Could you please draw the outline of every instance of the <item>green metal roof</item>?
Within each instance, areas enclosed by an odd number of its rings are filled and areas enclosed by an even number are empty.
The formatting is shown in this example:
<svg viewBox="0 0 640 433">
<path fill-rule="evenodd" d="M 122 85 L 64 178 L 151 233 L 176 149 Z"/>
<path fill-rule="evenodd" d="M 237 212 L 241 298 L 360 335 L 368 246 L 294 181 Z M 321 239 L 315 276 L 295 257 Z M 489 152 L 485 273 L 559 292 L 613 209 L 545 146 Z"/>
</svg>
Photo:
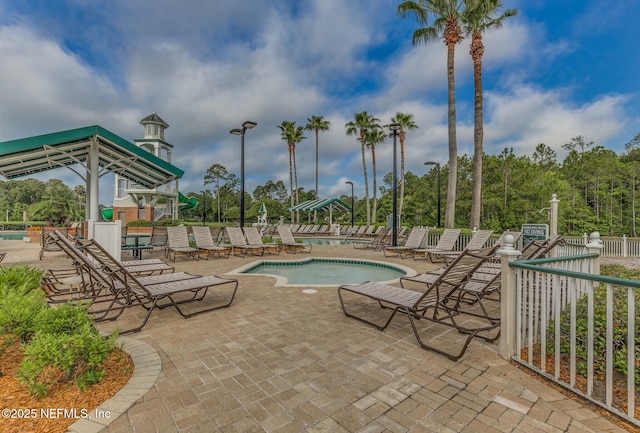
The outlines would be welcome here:
<svg viewBox="0 0 640 433">
<path fill-rule="evenodd" d="M 93 142 L 98 143 L 99 166 L 142 185 L 147 188 L 153 188 L 182 177 L 185 172 L 98 125 L 7 141 L 0 143 L 0 174 L 8 179 L 25 176 L 47 170 L 86 162 Z"/>
<path fill-rule="evenodd" d="M 298 204 L 288 209 L 290 211 L 320 211 L 330 209 L 339 211 L 350 212 L 352 208 L 337 198 L 333 198 L 331 199 L 326 199 L 308 200 Z"/>
</svg>

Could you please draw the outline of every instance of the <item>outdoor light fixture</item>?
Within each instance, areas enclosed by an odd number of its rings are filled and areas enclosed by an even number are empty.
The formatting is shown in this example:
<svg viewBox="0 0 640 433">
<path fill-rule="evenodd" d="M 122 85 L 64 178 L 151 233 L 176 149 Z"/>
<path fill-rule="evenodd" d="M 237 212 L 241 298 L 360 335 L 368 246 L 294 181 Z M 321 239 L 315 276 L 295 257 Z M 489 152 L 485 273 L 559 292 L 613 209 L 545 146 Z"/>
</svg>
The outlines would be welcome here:
<svg viewBox="0 0 640 433">
<path fill-rule="evenodd" d="M 353 229 L 354 223 L 354 185 L 352 181 L 346 181 L 345 184 L 350 184 L 351 186 L 351 208 L 352 206 L 351 213 L 351 230 Z"/>
<path fill-rule="evenodd" d="M 437 170 L 437 227 L 441 227 L 441 192 L 440 169 L 440 164 L 436 162 L 430 162 L 425 162 L 424 165 L 435 165 Z"/>
<path fill-rule="evenodd" d="M 202 226 L 205 226 L 206 224 L 206 190 L 204 191 L 199 191 L 201 192 L 203 197 L 202 204 L 203 208 L 202 219 Z"/>
<path fill-rule="evenodd" d="M 241 136 L 241 170 L 240 181 L 241 185 L 240 198 L 240 228 L 244 227 L 245 217 L 244 176 L 244 139 L 245 133 L 247 129 L 251 129 L 258 125 L 257 123 L 252 121 L 246 121 L 242 123 L 242 128 L 233 129 L 229 132 L 232 134 Z"/>
<path fill-rule="evenodd" d="M 397 150 L 396 152 L 397 144 L 396 146 L 398 133 L 402 126 L 398 123 L 392 123 L 387 126 L 391 131 L 393 139 L 393 161 L 392 184 L 392 246 L 397 246 L 397 229 L 398 231 L 397 223 L 398 225 L 397 216 Z"/>
</svg>

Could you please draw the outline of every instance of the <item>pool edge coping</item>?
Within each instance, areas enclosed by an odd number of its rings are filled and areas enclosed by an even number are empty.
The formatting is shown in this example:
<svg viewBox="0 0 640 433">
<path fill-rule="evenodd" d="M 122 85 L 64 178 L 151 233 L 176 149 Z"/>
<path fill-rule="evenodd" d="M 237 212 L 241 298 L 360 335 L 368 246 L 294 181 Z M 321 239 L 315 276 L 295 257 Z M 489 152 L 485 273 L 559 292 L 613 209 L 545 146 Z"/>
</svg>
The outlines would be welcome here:
<svg viewBox="0 0 640 433">
<path fill-rule="evenodd" d="M 247 270 L 260 265 L 266 262 L 276 262 L 280 261 L 284 262 L 301 263 L 309 262 L 315 259 L 320 260 L 348 260 L 386 265 L 397 268 L 405 272 L 405 276 L 414 276 L 419 273 L 412 268 L 399 264 L 380 260 L 366 259 L 357 259 L 346 257 L 308 257 L 304 258 L 287 260 L 264 259 L 258 259 L 225 273 L 225 275 L 238 276 L 252 276 L 269 277 L 275 279 L 274 287 L 289 287 L 293 288 L 308 287 L 336 287 L 341 284 L 311 284 L 307 283 L 303 284 L 288 284 L 288 278 L 272 274 L 260 273 L 251 273 L 253 274 L 243 273 Z M 381 284 L 391 284 L 399 281 L 399 278 L 378 282 Z"/>
</svg>

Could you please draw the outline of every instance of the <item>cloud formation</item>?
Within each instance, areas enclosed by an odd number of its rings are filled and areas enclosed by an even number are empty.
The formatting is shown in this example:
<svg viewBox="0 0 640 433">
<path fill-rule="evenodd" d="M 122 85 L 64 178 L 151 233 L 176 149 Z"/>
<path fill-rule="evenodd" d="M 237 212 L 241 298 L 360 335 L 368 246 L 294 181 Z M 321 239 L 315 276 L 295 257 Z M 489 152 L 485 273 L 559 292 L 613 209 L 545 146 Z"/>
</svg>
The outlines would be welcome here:
<svg viewBox="0 0 640 433">
<path fill-rule="evenodd" d="M 323 115 L 333 126 L 320 136 L 320 195 L 347 194 L 346 179 L 355 181 L 357 195 L 363 195 L 360 147 L 354 137 L 346 137 L 344 125 L 358 112 L 366 110 L 386 124 L 397 111 L 413 114 L 420 128 L 407 135 L 407 170 L 420 174 L 426 171 L 422 162 L 435 159 L 445 165 L 447 144 L 446 49 L 441 41 L 417 47 L 410 45 L 415 23 L 395 17 L 395 5 L 382 0 L 311 0 L 307 2 L 199 1 L 183 4 L 168 0 L 115 1 L 104 3 L 69 1 L 43 7 L 38 1 L 0 2 L 0 141 L 95 124 L 99 124 L 129 140 L 143 136 L 139 120 L 155 111 L 171 125 L 165 138 L 175 146 L 173 163 L 186 171 L 180 187 L 184 192 L 201 190 L 204 171 L 215 162 L 223 165 L 231 172 L 239 173 L 239 141 L 228 132 L 246 120 L 258 121 L 258 126 L 246 134 L 248 191 L 270 179 L 288 181 L 288 154 L 277 127 L 285 119 L 304 125 L 311 115 Z M 561 145 L 578 135 L 619 152 L 637 132 L 638 90 L 635 80 L 625 87 L 609 73 L 616 68 L 589 68 L 610 46 L 615 24 L 631 12 L 633 1 L 623 1 L 607 12 L 612 26 L 599 30 L 609 43 L 594 44 L 593 36 L 574 27 L 571 34 L 556 36 L 555 18 L 544 13 L 551 0 L 532 3 L 517 1 L 505 6 L 521 8 L 519 16 L 485 37 L 485 151 L 494 154 L 507 147 L 519 154 L 531 154 L 538 143 L 548 144 L 561 155 Z M 473 114 L 473 81 L 467 39 L 456 48 L 459 154 L 472 152 Z M 315 185 L 315 137 L 310 131 L 297 150 L 299 185 L 308 190 Z M 391 139 L 378 148 L 379 177 L 391 171 Z M 579 18 L 591 23 L 598 12 L 596 6 L 576 11 L 572 23 Z M 77 178 L 56 172 L 54 176 L 79 183 Z"/>
</svg>

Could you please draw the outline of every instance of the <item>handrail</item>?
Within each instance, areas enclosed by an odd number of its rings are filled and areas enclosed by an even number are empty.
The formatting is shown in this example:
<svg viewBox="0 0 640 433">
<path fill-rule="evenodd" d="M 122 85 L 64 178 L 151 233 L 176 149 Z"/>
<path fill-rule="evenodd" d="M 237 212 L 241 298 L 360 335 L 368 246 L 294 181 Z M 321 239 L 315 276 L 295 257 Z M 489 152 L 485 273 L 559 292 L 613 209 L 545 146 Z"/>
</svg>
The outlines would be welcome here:
<svg viewBox="0 0 640 433">
<path fill-rule="evenodd" d="M 521 260 L 510 262 L 508 266 L 517 268 L 535 271 L 540 271 L 540 268 L 544 268 L 545 273 L 568 277 L 576 278 L 609 284 L 620 285 L 637 288 L 640 288 L 640 281 L 599 275 L 593 274 L 589 274 L 578 272 L 540 266 L 549 263 L 553 263 L 573 260 L 586 259 L 593 259 L 599 256 L 597 253 L 588 254 L 531 260 Z"/>
</svg>

